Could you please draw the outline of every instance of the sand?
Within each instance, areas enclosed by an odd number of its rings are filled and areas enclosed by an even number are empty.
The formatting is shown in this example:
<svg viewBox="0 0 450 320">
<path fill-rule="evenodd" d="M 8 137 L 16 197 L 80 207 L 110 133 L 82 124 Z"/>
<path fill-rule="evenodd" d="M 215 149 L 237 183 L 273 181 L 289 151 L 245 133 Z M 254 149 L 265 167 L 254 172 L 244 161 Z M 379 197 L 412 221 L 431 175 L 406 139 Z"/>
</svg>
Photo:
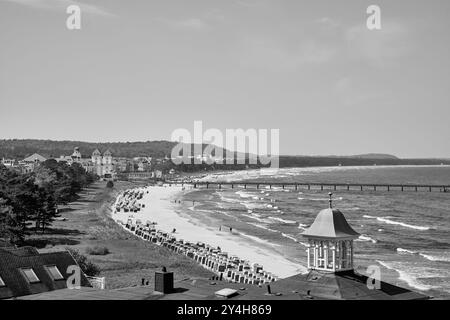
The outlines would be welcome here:
<svg viewBox="0 0 450 320">
<path fill-rule="evenodd" d="M 150 192 L 144 195 L 144 198 L 140 201 L 146 205 L 139 213 L 112 213 L 112 218 L 116 221 L 121 221 L 125 223 L 130 215 L 146 224 L 146 221 L 157 222 L 156 229 L 171 232 L 175 227 L 176 231 L 174 234 L 177 239 L 181 239 L 192 242 L 199 241 L 214 246 L 219 246 L 222 251 L 226 252 L 230 255 L 235 255 L 242 259 L 248 260 L 252 263 L 258 263 L 263 265 L 264 269 L 282 278 L 307 271 L 304 267 L 289 260 L 273 249 L 274 245 L 267 241 L 262 240 L 258 238 L 242 234 L 237 231 L 219 231 L 219 226 L 213 228 L 198 221 L 193 221 L 187 216 L 177 213 L 177 208 L 179 204 L 174 203 L 174 199 L 181 199 L 181 194 L 186 191 L 182 190 L 181 186 L 166 186 L 151 186 L 146 189 Z"/>
</svg>

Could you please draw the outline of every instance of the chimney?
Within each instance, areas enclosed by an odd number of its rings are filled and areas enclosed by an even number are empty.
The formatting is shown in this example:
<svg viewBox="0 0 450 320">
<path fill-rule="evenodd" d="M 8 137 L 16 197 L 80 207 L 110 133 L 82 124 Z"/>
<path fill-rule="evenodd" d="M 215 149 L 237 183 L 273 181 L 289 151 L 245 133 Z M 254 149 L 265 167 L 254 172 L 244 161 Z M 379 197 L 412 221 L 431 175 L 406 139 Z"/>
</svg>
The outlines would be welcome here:
<svg viewBox="0 0 450 320">
<path fill-rule="evenodd" d="M 174 283 L 173 272 L 167 272 L 166 268 L 164 267 L 163 266 L 162 271 L 156 272 L 155 273 L 155 291 L 157 291 L 165 294 L 172 293 L 174 288 Z"/>
</svg>

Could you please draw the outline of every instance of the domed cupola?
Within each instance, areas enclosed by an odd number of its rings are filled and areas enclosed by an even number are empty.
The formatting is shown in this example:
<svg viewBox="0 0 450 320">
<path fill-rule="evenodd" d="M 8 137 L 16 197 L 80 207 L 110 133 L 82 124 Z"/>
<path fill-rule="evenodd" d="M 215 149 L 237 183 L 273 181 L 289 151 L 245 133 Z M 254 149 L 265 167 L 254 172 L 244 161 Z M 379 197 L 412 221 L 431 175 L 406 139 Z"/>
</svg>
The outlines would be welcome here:
<svg viewBox="0 0 450 320">
<path fill-rule="evenodd" d="M 359 237 L 360 234 L 355 231 L 348 223 L 341 211 L 332 207 L 332 193 L 329 193 L 330 198 L 329 203 L 329 208 L 320 211 L 313 223 L 307 230 L 301 235 L 308 239 L 307 257 L 308 269 L 321 270 L 333 272 L 353 269 L 353 240 Z"/>
</svg>

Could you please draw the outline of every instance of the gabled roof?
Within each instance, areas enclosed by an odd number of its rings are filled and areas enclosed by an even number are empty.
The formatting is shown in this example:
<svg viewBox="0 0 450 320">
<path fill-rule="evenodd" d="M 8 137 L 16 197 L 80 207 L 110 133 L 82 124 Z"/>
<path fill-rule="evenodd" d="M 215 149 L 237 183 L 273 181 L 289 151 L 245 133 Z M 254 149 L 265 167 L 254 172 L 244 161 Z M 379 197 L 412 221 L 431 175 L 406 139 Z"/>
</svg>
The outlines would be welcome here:
<svg viewBox="0 0 450 320">
<path fill-rule="evenodd" d="M 34 154 L 24 159 L 23 161 L 28 162 L 43 162 L 47 160 L 46 158 L 36 153 L 34 153 Z"/>
<path fill-rule="evenodd" d="M 111 156 L 112 154 L 110 150 L 109 149 L 105 151 L 103 155 L 106 156 Z"/>
<path fill-rule="evenodd" d="M 360 234 L 355 231 L 348 223 L 343 214 L 337 209 L 332 208 L 328 208 L 319 212 L 319 213 L 311 226 L 305 231 L 301 234 L 305 237 L 314 237 L 332 239 L 352 239 L 357 238 Z"/>
<path fill-rule="evenodd" d="M 8 249 L 4 248 L 0 248 L 0 276 L 5 284 L 5 286 L 0 287 L 0 299 L 3 299 L 40 293 L 55 290 L 67 288 L 66 279 L 71 275 L 67 273 L 67 268 L 72 265 L 78 265 L 69 252 L 61 252 L 39 253 L 34 247 L 23 247 L 18 249 L 12 248 Z M 23 268 L 31 268 L 38 278 L 40 282 L 31 283 L 27 280 L 21 270 Z M 49 273 L 45 266 L 56 266 L 64 279 L 58 280 L 54 280 Z M 81 275 L 81 286 L 89 286 L 89 282 L 82 272 Z"/>
<path fill-rule="evenodd" d="M 92 154 L 92 156 L 97 156 L 101 155 L 100 151 L 97 149 L 96 148 Z"/>
</svg>

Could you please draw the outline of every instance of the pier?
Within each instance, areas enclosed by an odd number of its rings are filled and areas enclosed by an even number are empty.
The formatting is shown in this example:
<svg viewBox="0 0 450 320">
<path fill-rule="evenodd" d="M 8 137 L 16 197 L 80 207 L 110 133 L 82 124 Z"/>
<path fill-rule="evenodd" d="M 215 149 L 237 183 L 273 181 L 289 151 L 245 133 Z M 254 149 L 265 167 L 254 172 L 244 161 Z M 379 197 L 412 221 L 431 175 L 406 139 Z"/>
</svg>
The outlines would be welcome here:
<svg viewBox="0 0 450 320">
<path fill-rule="evenodd" d="M 298 190 L 318 190 L 322 191 L 326 190 L 341 191 L 385 191 L 389 192 L 393 191 L 408 192 L 439 192 L 450 193 L 450 185 L 439 185 L 417 184 L 371 184 L 349 183 L 340 183 L 304 182 L 220 182 L 198 181 L 183 181 L 185 182 L 176 181 L 170 182 L 166 180 L 166 183 L 186 185 L 191 185 L 195 188 L 199 188 L 201 187 L 209 189 L 210 188 L 222 189 L 224 186 L 232 189 L 237 188 L 247 189 L 248 188 L 257 189 L 269 187 L 270 190 L 274 187 L 285 189 Z"/>
</svg>

